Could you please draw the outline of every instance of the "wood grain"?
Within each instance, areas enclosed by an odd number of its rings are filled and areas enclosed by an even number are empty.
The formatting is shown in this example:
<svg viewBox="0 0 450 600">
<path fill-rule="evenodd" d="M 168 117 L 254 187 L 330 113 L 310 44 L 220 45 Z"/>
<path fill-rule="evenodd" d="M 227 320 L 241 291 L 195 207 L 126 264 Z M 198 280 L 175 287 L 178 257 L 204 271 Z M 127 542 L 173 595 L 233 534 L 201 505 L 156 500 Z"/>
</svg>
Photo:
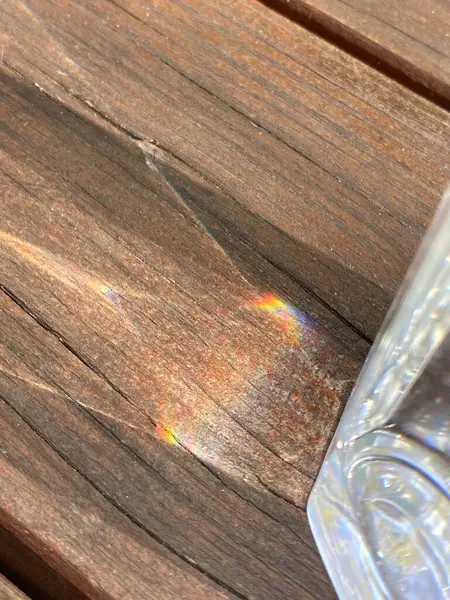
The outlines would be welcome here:
<svg viewBox="0 0 450 600">
<path fill-rule="evenodd" d="M 0 570 L 8 579 L 33 600 L 87 600 L 87 596 L 81 592 L 45 561 L 43 557 L 32 551 L 27 545 L 23 543 L 9 531 L 4 528 L 0 527 Z"/>
<path fill-rule="evenodd" d="M 152 144 L 137 144 L 125 135 L 107 132 L 60 105 L 34 87 L 4 71 L 1 85 L 2 153 L 1 309 L 0 394 L 3 399 L 1 521 L 89 598 L 255 598 L 265 600 L 335 597 L 316 551 L 303 510 L 309 490 L 368 347 L 357 334 L 294 281 L 242 240 L 221 214 L 233 216 L 235 202 L 187 166 Z M 241 209 L 242 222 L 257 228 L 255 217 Z"/>
<path fill-rule="evenodd" d="M 193 597 L 195 593 L 201 598 L 236 598 L 233 594 L 225 592 L 186 564 L 130 520 L 122 511 L 115 507 L 75 470 L 36 433 L 5 402 L 0 401 L 0 414 L 2 422 L 1 457 L 1 505 L 0 521 L 37 552 L 41 554 L 58 570 L 93 599 L 120 598 L 150 598 Z"/>
<path fill-rule="evenodd" d="M 226 223 L 241 240 L 284 271 L 368 337 L 373 338 L 401 280 L 449 177 L 448 114 L 328 43 L 253 0 L 227 2 L 196 0 L 187 3 L 182 0 L 62 2 L 57 4 L 43 0 L 22 3 L 6 0 L 1 7 L 5 30 L 3 62 L 23 74 L 25 78 L 75 110 L 123 129 L 133 140 L 153 141 L 218 187 L 233 205 L 208 201 L 208 211 Z"/>
<path fill-rule="evenodd" d="M 28 597 L 9 581 L 0 573 L 0 600 L 27 600 Z"/>
<path fill-rule="evenodd" d="M 275 0 L 271 5 L 278 8 L 287 8 L 292 16 L 296 14 L 312 23 L 316 22 L 332 33 L 354 44 L 355 49 L 359 48 L 368 53 L 378 60 L 403 73 L 412 80 L 446 99 L 450 107 L 450 4 L 445 0 L 406 0 L 396 3 L 383 0 L 375 2 L 368 0 Z"/>
<path fill-rule="evenodd" d="M 0 524 L 84 596 L 93 599 L 234 598 L 264 600 L 334 598 L 334 594 L 314 546 L 304 511 L 306 499 L 353 383 L 376 330 L 428 222 L 448 174 L 448 114 L 255 1 L 121 1 L 61 2 L 4 0 L 0 8 L 4 28 L 0 66 L 1 132 L 0 339 Z"/>
</svg>

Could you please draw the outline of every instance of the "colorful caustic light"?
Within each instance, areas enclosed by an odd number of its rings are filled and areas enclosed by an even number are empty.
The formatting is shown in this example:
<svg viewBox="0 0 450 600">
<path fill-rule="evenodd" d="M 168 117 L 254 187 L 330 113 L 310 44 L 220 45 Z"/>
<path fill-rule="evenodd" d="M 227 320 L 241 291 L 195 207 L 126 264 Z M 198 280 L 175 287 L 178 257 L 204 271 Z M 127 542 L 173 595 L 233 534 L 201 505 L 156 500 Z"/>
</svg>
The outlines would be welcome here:
<svg viewBox="0 0 450 600">
<path fill-rule="evenodd" d="M 272 293 L 264 293 L 256 298 L 253 302 L 253 306 L 261 310 L 266 311 L 272 314 L 280 320 L 284 324 L 283 329 L 292 335 L 297 341 L 301 338 L 303 330 L 303 314 L 293 306 Z"/>
</svg>

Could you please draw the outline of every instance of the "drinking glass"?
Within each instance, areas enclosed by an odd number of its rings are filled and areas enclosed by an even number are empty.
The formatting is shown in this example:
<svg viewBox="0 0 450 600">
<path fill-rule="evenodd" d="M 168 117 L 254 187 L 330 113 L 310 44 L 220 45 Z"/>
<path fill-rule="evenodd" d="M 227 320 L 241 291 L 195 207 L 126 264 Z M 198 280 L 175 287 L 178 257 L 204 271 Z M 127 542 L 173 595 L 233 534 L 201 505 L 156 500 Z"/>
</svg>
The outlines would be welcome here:
<svg viewBox="0 0 450 600">
<path fill-rule="evenodd" d="M 447 192 L 367 359 L 333 439 L 308 503 L 308 515 L 315 539 L 339 597 L 343 600 L 435 600 L 450 599 L 450 246 L 450 196 Z"/>
</svg>

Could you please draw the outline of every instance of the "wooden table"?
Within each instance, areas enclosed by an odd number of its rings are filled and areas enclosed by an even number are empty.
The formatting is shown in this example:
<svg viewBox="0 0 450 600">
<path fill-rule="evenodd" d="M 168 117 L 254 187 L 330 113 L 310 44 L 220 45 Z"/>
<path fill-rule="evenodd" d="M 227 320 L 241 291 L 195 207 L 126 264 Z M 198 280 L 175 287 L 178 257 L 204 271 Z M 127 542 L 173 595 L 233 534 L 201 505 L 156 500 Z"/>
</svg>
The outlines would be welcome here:
<svg viewBox="0 0 450 600">
<path fill-rule="evenodd" d="M 63 0 L 4 0 L 1 6 L 1 116 L 2 128 L 0 266 L 0 525 L 0 598 L 46 599 L 214 599 L 269 600 L 335 598 L 315 546 L 305 516 L 306 501 L 329 442 L 365 356 L 449 178 L 449 6 L 437 0 L 411 0 L 383 13 L 366 0 L 258 2 L 254 0 Z"/>
</svg>

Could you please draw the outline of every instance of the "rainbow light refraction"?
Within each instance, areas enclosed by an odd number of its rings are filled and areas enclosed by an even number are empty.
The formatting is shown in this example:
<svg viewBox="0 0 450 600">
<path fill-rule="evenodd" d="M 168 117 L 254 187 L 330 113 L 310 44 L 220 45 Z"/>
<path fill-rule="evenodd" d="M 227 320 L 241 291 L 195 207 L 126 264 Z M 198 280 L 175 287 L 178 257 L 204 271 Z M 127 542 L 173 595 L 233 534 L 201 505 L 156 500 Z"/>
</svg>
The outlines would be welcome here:
<svg viewBox="0 0 450 600">
<path fill-rule="evenodd" d="M 160 288 L 153 289 L 143 278 L 138 284 L 119 269 L 108 266 L 96 269 L 96 261 L 77 264 L 58 253 L 0 231 L 0 245 L 17 255 L 53 286 L 56 299 L 70 291 L 86 305 L 84 326 L 87 335 L 94 335 L 97 344 L 97 330 L 107 331 L 112 357 L 121 352 L 126 363 L 122 371 L 113 374 L 136 403 L 137 416 L 153 435 L 167 444 L 192 453 L 209 463 L 221 462 L 229 468 L 239 470 L 244 464 L 259 464 L 260 456 L 257 436 L 263 437 L 285 461 L 295 460 L 296 440 L 300 434 L 314 450 L 325 435 L 307 421 L 312 411 L 308 402 L 311 387 L 322 384 L 315 369 L 316 325 L 308 314 L 271 290 L 259 290 L 237 277 L 229 287 L 221 282 L 209 297 L 206 289 L 198 302 L 187 303 L 181 284 L 175 290 L 169 278 Z M 244 449 L 237 461 L 233 450 L 241 444 Z M 164 292 L 170 293 L 168 309 Z M 147 416 L 155 426 L 150 429 Z M 110 415 L 107 404 L 105 414 Z"/>
<path fill-rule="evenodd" d="M 179 443 L 176 439 L 173 433 L 168 429 L 159 424 L 160 425 L 157 425 L 155 433 L 160 439 L 170 444 L 178 445 Z"/>
<path fill-rule="evenodd" d="M 196 376 L 201 379 L 203 385 L 220 398 L 223 405 L 230 406 L 246 397 L 255 379 L 267 378 L 270 387 L 277 378 L 276 371 L 280 372 L 279 377 L 283 377 L 283 361 L 287 363 L 293 358 L 286 358 L 286 352 L 298 347 L 308 336 L 309 325 L 307 316 L 299 310 L 273 293 L 267 292 L 251 298 L 249 303 L 244 305 L 243 315 L 248 311 L 258 314 L 264 311 L 279 334 L 269 342 L 271 350 L 265 345 L 255 345 L 252 341 L 240 347 L 238 352 L 229 354 L 230 369 L 224 368 L 224 357 L 218 349 L 216 356 L 213 352 Z M 190 411 L 168 399 L 160 416 L 160 423 L 157 427 L 156 434 L 160 439 L 170 444 L 179 444 L 179 440 L 184 438 L 186 445 L 194 448 L 196 455 L 205 457 L 205 452 L 214 452 L 201 433 L 206 431 L 208 424 L 214 426 L 211 416 L 201 404 L 193 404 L 194 410 Z M 182 434 L 187 423 L 195 433 Z M 230 378 L 236 368 L 239 374 L 232 382 Z M 246 361 L 243 357 L 242 352 L 251 360 Z"/>
<path fill-rule="evenodd" d="M 298 340 L 301 336 L 302 330 L 301 316 L 299 312 L 296 308 L 272 293 L 264 293 L 253 301 L 253 305 L 257 308 L 271 313 L 286 323 L 284 329 Z"/>
</svg>

